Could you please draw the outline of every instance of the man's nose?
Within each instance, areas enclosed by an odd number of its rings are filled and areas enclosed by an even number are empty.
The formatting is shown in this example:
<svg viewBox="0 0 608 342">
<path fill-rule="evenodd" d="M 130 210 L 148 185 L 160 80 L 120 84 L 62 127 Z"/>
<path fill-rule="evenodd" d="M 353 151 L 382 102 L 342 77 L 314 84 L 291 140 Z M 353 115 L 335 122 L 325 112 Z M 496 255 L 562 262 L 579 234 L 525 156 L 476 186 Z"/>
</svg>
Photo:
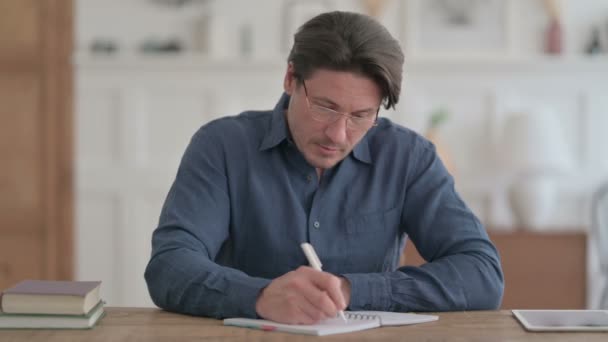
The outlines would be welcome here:
<svg viewBox="0 0 608 342">
<path fill-rule="evenodd" d="M 341 144 L 345 142 L 347 137 L 346 130 L 347 132 L 348 117 L 344 116 L 345 115 L 341 115 L 338 119 L 332 123 L 329 124 L 326 128 L 325 133 L 334 143 Z"/>
</svg>

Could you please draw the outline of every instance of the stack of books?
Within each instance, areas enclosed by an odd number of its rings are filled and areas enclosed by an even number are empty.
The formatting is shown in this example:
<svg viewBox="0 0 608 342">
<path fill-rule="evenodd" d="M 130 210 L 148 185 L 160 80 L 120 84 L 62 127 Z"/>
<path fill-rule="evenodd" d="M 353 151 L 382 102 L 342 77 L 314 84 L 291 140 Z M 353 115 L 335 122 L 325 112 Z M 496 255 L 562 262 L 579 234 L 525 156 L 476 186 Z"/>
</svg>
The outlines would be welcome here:
<svg viewBox="0 0 608 342">
<path fill-rule="evenodd" d="M 104 315 L 103 302 L 100 297 L 101 281 L 63 281 L 25 280 L 2 292 L 0 299 L 0 328 L 15 329 L 42 329 L 46 328 L 61 329 L 87 329 L 93 327 Z"/>
</svg>

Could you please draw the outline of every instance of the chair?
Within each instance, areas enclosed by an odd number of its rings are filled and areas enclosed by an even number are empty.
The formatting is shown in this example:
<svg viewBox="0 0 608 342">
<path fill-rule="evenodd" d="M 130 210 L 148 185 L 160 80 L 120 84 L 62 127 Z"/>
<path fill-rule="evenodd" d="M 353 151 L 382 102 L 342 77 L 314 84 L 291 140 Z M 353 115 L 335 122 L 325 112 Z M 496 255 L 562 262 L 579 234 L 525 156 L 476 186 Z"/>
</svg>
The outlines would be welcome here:
<svg viewBox="0 0 608 342">
<path fill-rule="evenodd" d="M 592 225 L 591 230 L 592 238 L 596 241 L 597 253 L 599 257 L 599 264 L 602 277 L 604 280 L 604 284 L 600 296 L 599 309 L 608 309 L 608 183 L 604 183 L 594 194 L 592 200 Z"/>
</svg>

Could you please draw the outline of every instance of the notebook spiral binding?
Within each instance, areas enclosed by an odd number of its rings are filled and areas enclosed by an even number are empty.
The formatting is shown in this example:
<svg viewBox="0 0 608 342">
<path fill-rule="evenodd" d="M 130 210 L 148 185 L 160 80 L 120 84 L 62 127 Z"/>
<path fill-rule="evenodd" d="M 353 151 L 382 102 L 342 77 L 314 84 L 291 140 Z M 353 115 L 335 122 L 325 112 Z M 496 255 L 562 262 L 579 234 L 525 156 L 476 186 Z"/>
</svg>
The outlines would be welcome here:
<svg viewBox="0 0 608 342">
<path fill-rule="evenodd" d="M 356 320 L 370 320 L 377 319 L 378 317 L 374 315 L 362 314 L 357 314 L 345 312 L 345 317 L 346 315 L 347 319 Z"/>
</svg>

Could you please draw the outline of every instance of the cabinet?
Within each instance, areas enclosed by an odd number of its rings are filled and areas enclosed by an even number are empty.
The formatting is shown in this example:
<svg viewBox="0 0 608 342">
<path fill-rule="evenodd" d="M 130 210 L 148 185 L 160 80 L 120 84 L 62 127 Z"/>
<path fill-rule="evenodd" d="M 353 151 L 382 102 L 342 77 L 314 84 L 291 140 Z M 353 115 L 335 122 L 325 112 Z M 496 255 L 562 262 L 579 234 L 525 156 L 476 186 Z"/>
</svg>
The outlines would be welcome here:
<svg viewBox="0 0 608 342">
<path fill-rule="evenodd" d="M 71 93 L 72 75 L 70 62 L 72 29 L 72 0 L 20 0 L 0 2 L 0 164 L 0 275 L 0 290 L 8 287 L 25 278 L 68 279 L 72 277 L 72 117 L 72 100 Z"/>
<path fill-rule="evenodd" d="M 536 232 L 516 231 L 510 232 L 490 231 L 489 235 L 501 255 L 502 263 L 505 279 L 505 288 L 502 309 L 584 309 L 586 301 L 586 258 L 587 252 L 586 245 L 587 237 L 585 232 Z M 409 243 L 403 256 L 402 263 L 409 265 L 420 265 L 424 262 L 413 245 Z"/>
</svg>

